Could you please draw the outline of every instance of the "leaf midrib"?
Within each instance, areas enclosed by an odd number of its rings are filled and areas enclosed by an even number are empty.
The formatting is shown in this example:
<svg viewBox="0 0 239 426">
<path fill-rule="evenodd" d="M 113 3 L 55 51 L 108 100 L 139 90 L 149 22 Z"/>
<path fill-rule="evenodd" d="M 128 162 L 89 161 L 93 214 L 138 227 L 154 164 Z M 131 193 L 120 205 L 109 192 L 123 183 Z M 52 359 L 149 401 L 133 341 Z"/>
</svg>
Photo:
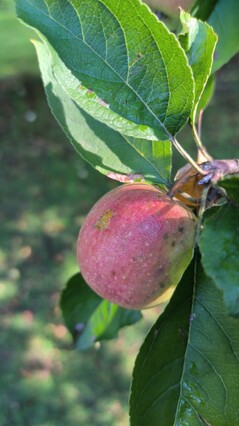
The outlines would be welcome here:
<svg viewBox="0 0 239 426">
<path fill-rule="evenodd" d="M 163 180 L 164 180 L 165 185 L 168 185 L 169 183 L 169 182 L 165 177 L 160 174 L 158 169 L 156 165 L 148 159 L 148 157 L 143 156 L 139 149 L 138 149 L 133 145 L 130 142 L 123 134 L 122 135 L 128 144 L 143 158 L 148 162 L 159 177 Z M 147 141 L 146 143 L 148 142 L 152 144 L 154 142 L 158 142 L 156 141 Z M 166 142 L 168 141 L 164 141 L 162 143 Z M 158 143 L 161 143 L 159 140 Z M 151 146 L 152 148 L 152 145 Z"/>
<path fill-rule="evenodd" d="M 187 345 L 185 351 L 183 366 L 182 371 L 181 378 L 179 383 L 180 389 L 178 397 L 178 400 L 175 412 L 175 418 L 173 426 L 178 426 L 177 423 L 178 419 L 178 415 L 180 407 L 179 407 L 183 397 L 186 401 L 186 399 L 183 395 L 183 388 L 182 390 L 183 383 L 183 379 L 185 375 L 188 352 L 190 344 L 190 339 L 192 328 L 191 324 L 193 323 L 189 320 L 188 336 Z M 197 263 L 197 259 L 195 259 L 195 262 L 193 274 L 193 287 L 192 300 L 191 307 L 190 316 L 193 315 L 194 306 L 195 302 L 196 294 L 195 296 L 196 286 L 196 276 L 198 267 Z M 192 408 L 195 413 L 195 409 L 188 400 L 187 401 Z M 199 418 L 200 422 L 202 421 Z M 202 426 L 204 425 L 201 422 Z"/>
</svg>

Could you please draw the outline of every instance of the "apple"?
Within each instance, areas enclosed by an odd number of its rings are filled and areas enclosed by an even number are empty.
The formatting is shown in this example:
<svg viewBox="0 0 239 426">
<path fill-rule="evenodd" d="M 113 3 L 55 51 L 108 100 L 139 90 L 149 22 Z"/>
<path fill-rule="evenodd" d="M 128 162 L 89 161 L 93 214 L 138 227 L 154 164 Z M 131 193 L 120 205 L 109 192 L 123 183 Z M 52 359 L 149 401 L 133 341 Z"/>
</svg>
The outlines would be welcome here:
<svg viewBox="0 0 239 426">
<path fill-rule="evenodd" d="M 179 7 L 186 11 L 190 11 L 193 6 L 195 2 L 195 0 L 144 0 L 144 2 L 154 10 L 163 12 L 164 14 L 172 18 L 174 18 L 179 17 L 180 11 Z"/>
<path fill-rule="evenodd" d="M 94 206 L 87 216 L 80 230 L 77 243 L 77 258 L 81 272 L 85 280 L 92 289 L 103 298 L 126 308 L 141 309 L 154 306 L 169 299 L 193 255 L 196 219 L 193 213 L 181 203 L 173 200 L 155 186 L 142 183 L 134 183 L 120 186 L 104 195 Z"/>
</svg>

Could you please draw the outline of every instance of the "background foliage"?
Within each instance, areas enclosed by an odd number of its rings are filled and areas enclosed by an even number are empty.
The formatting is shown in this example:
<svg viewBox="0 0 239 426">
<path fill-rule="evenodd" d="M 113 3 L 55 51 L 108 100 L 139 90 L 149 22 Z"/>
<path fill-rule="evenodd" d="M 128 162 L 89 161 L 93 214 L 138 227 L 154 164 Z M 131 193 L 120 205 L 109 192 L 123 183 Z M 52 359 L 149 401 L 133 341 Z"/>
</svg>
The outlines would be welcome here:
<svg viewBox="0 0 239 426">
<path fill-rule="evenodd" d="M 77 270 L 75 258 L 75 239 L 84 216 L 97 199 L 116 184 L 97 173 L 79 158 L 66 140 L 49 112 L 39 78 L 31 76 L 37 67 L 33 48 L 26 40 L 27 35 L 8 8 L 8 1 L 1 8 L 0 18 L 8 24 L 1 26 L 1 36 L 14 46 L 19 55 L 9 58 L 10 48 L 1 49 L 0 76 L 0 131 L 1 135 L 0 168 L 0 195 L 1 203 L 0 254 L 1 342 L 0 359 L 1 379 L 0 422 L 3 426 L 14 425 L 20 426 L 31 425 L 51 426 L 59 424 L 76 425 L 127 425 L 128 395 L 133 362 L 147 330 L 158 314 L 159 309 L 145 312 L 146 319 L 132 328 L 123 330 L 115 343 L 104 343 L 100 348 L 84 353 L 71 352 L 71 340 L 64 326 L 59 306 L 60 292 L 69 276 Z M 203 138 L 211 153 L 219 158 L 237 156 L 239 131 L 238 118 L 238 57 L 218 73 L 215 97 L 204 118 Z M 186 131 L 181 137 L 188 145 L 189 137 Z M 21 28 L 16 40 L 16 28 Z M 8 74 L 15 77 L 6 78 Z"/>
</svg>

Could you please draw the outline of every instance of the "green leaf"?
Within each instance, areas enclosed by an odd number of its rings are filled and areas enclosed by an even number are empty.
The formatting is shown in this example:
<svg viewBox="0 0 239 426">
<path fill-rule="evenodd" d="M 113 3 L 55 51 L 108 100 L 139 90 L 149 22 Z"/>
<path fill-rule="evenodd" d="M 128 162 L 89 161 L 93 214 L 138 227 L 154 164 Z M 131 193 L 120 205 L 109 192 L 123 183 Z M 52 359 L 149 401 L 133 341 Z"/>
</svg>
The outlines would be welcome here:
<svg viewBox="0 0 239 426">
<path fill-rule="evenodd" d="M 200 241 L 200 248 L 202 255 L 202 261 L 205 271 L 207 274 L 223 292 L 225 303 L 230 314 L 239 316 L 239 269 L 238 265 L 239 251 L 239 205 L 226 204 L 221 207 L 210 219 L 205 222 Z"/>
<path fill-rule="evenodd" d="M 214 29 L 218 36 L 218 43 L 216 47 L 212 72 L 216 71 L 229 61 L 239 50 L 239 27 L 238 23 L 239 9 L 239 4 L 238 0 L 219 0 L 216 5 L 213 11 L 208 20 L 208 22 Z"/>
<path fill-rule="evenodd" d="M 54 76 L 51 66 L 51 56 L 46 46 L 42 43 L 34 41 L 38 56 L 43 81 L 49 104 L 54 115 L 64 131 L 71 141 L 80 155 L 101 173 L 112 176 L 112 174 L 116 173 L 124 175 L 126 180 L 128 175 L 142 175 L 148 181 L 168 185 L 168 181 L 170 173 L 171 157 L 171 146 L 170 142 L 145 141 L 145 140 L 126 137 L 111 129 L 104 124 L 99 122 L 85 112 L 73 101 L 70 98 L 62 88 Z"/>
<path fill-rule="evenodd" d="M 139 311 L 133 311 L 124 309 L 101 298 L 91 290 L 89 286 L 85 282 L 82 276 L 78 273 L 69 280 L 65 289 L 62 293 L 61 300 L 61 307 L 64 316 L 65 322 L 75 341 L 75 345 L 77 349 L 85 349 L 90 347 L 96 342 L 117 337 L 119 329 L 125 326 L 133 324 L 141 319 L 141 315 Z"/>
<path fill-rule="evenodd" d="M 239 50 L 239 28 L 238 24 L 239 8 L 239 4 L 238 0 L 197 0 L 192 12 L 198 19 L 207 20 L 209 24 L 213 27 L 219 38 L 219 41 L 216 47 L 212 72 L 216 71 L 229 61 Z"/>
<path fill-rule="evenodd" d="M 192 69 L 195 82 L 195 93 L 194 108 L 191 114 L 191 119 L 193 123 L 197 106 L 210 75 L 213 59 L 213 54 L 217 41 L 217 37 L 212 28 L 207 23 L 200 21 L 183 11 L 181 11 L 180 16 L 182 27 L 182 33 L 178 35 L 182 46 L 185 50 L 188 58 L 188 61 Z"/>
<path fill-rule="evenodd" d="M 147 126 L 139 126 L 132 121 L 123 118 L 109 108 L 107 104 L 98 97 L 95 92 L 84 87 L 81 83 L 64 64 L 55 51 L 45 39 L 44 42 L 50 53 L 53 73 L 58 82 L 71 99 L 75 101 L 77 105 L 83 109 L 86 112 L 99 121 L 107 124 L 111 128 L 117 131 L 122 132 L 126 135 L 132 137 L 141 138 L 144 134 L 144 139 L 151 140 L 155 140 L 155 134 L 154 130 Z"/>
<path fill-rule="evenodd" d="M 200 99 L 198 104 L 197 107 L 195 120 L 197 121 L 198 116 L 199 112 L 206 109 L 210 102 L 214 94 L 215 88 L 215 75 L 211 75 L 207 81 L 206 85 Z"/>
<path fill-rule="evenodd" d="M 25 22 L 40 31 L 49 41 L 67 67 L 81 83 L 85 87 L 93 91 L 97 97 L 107 104 L 109 109 L 126 119 L 137 124 L 139 130 L 143 125 L 141 138 L 144 138 L 145 126 L 151 127 L 155 134 L 155 139 L 168 140 L 185 124 L 191 111 L 194 97 L 194 84 L 191 71 L 183 50 L 174 34 L 169 32 L 163 23 L 143 4 L 136 0 L 55 0 L 16 0 L 18 16 Z"/>
<path fill-rule="evenodd" d="M 220 187 L 222 187 L 226 190 L 228 198 L 233 201 L 237 203 L 239 203 L 239 175 L 229 175 L 219 182 Z"/>
<path fill-rule="evenodd" d="M 227 315 L 221 293 L 210 279 L 205 275 L 201 266 L 197 262 L 189 267 L 177 288 L 169 304 L 149 333 L 141 348 L 134 368 L 130 406 L 131 426 L 180 426 L 184 425 L 197 426 L 211 425 L 215 426 L 236 425 L 239 420 L 239 408 L 238 404 L 239 386 L 239 321 Z"/>
</svg>

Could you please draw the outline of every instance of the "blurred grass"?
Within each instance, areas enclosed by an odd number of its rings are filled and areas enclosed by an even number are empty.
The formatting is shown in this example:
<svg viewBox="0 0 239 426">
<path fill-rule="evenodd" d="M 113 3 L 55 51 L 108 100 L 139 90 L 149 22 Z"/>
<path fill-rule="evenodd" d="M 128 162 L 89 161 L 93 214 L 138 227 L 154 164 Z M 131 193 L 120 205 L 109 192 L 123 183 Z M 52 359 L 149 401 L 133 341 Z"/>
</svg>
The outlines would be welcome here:
<svg viewBox="0 0 239 426">
<path fill-rule="evenodd" d="M 75 244 L 79 228 L 86 213 L 100 196 L 113 187 L 115 183 L 98 174 L 79 158 L 51 116 L 45 98 L 39 78 L 32 76 L 32 70 L 27 66 L 22 68 L 21 64 L 36 63 L 34 52 L 26 39 L 26 34 L 16 36 L 22 48 L 16 42 L 15 17 L 11 25 L 1 26 L 14 47 L 10 62 L 7 50 L 1 51 L 0 65 L 0 135 L 1 139 L 0 162 L 0 303 L 1 332 L 0 337 L 0 426 L 77 426 L 124 426 L 128 424 L 127 406 L 131 372 L 136 354 L 146 332 L 159 310 L 148 311 L 144 321 L 121 332 L 118 340 L 109 342 L 84 353 L 78 353 L 71 350 L 70 337 L 66 331 L 58 304 L 61 290 L 69 276 L 77 271 L 75 256 Z M 238 57 L 233 63 L 225 67 L 218 75 L 216 96 L 205 114 L 203 130 L 203 139 L 210 152 L 218 158 L 238 156 L 239 122 L 238 118 L 239 94 Z M 181 141 L 186 148 L 192 143 L 186 130 Z M 9 2 L 0 4 L 0 19 L 7 12 Z M 12 75 L 21 73 L 18 78 L 2 78 L 8 74 Z M 177 166 L 183 162 L 177 159 Z"/>
<path fill-rule="evenodd" d="M 38 68 L 34 48 L 30 41 L 30 38 L 37 38 L 34 32 L 21 24 L 16 18 L 14 5 L 13 1 L 9 0 L 7 1 L 1 0 L 0 5 L 0 79 L 11 75 L 15 75 L 19 73 L 38 74 Z"/>
<path fill-rule="evenodd" d="M 0 403 L 0 424 L 5 426 L 12 425 L 100 425 L 127 425 L 127 405 L 131 370 L 137 350 L 143 337 L 142 330 L 143 324 L 136 326 L 127 339 L 122 337 L 116 342 L 105 344 L 98 349 L 83 353 L 71 352 L 70 338 L 64 326 L 58 304 L 61 290 L 70 276 L 78 270 L 75 258 L 75 247 L 77 235 L 84 216 L 95 201 L 115 184 L 97 173 L 79 158 L 60 130 L 51 116 L 39 80 L 29 79 L 3 81 L 1 85 L 1 109 L 0 130 L 1 134 L 0 171 L 1 186 L 0 191 L 1 206 L 0 217 L 0 298 L 1 302 L 0 315 L 1 320 L 0 379 L 1 394 Z M 33 122 L 27 120 L 29 116 L 35 118 Z"/>
</svg>

